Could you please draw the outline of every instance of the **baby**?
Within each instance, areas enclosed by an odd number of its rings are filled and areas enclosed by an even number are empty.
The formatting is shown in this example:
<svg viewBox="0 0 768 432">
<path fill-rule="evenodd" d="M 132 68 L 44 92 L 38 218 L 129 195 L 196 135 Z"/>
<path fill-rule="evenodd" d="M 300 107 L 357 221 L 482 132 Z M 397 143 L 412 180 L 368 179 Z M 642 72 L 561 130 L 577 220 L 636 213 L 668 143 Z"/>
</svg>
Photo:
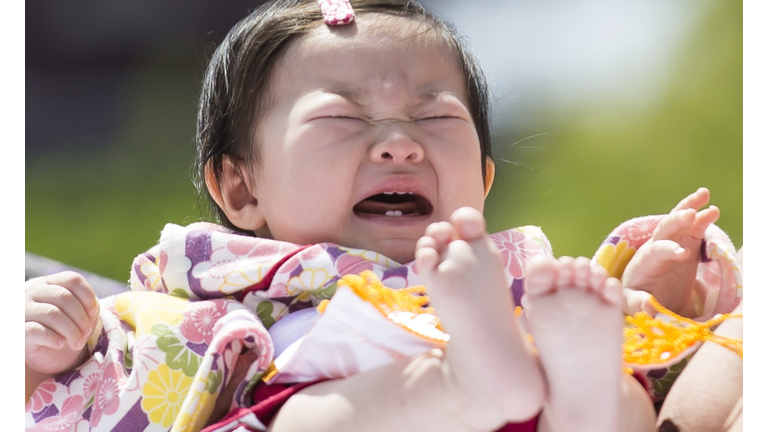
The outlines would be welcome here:
<svg viewBox="0 0 768 432">
<path fill-rule="evenodd" d="M 705 188 L 687 197 L 661 222 L 627 266 L 622 283 L 586 258 L 552 260 L 545 245 L 527 261 L 525 275 L 525 331 L 514 311 L 506 265 L 496 242 L 486 231 L 482 205 L 495 177 L 490 144 L 487 90 L 481 70 L 450 27 L 412 1 L 355 0 L 353 20 L 344 2 L 316 1 L 279 1 L 265 5 L 234 27 L 213 57 L 205 79 L 198 119 L 198 166 L 223 226 L 258 238 L 235 237 L 219 249 L 215 240 L 227 230 L 196 225 L 187 231 L 206 231 L 198 238 L 186 233 L 179 243 L 164 232 L 168 245 L 141 255 L 133 265 L 134 287 L 153 290 L 97 301 L 87 282 L 77 274 L 63 273 L 36 279 L 26 287 L 25 307 L 27 427 L 31 430 L 54 425 L 100 429 L 195 430 L 207 424 L 228 431 L 227 421 L 268 430 L 531 430 L 539 413 L 538 430 L 599 431 L 653 430 L 655 417 L 650 398 L 638 381 L 621 371 L 622 311 L 649 310 L 649 294 L 676 313 L 696 316 L 696 274 L 704 231 L 720 216 L 717 207 L 696 211 L 710 201 Z M 274 356 L 266 327 L 302 307 L 316 306 L 320 290 L 328 290 L 338 278 L 323 278 L 323 283 L 297 296 L 282 281 L 323 257 L 335 258 L 339 275 L 376 265 L 405 272 L 406 285 L 423 284 L 450 340 L 449 344 L 339 379 L 272 390 L 258 383 Z M 208 258 L 224 248 L 259 262 L 256 273 L 245 273 L 238 260 L 219 267 L 220 278 L 238 289 L 207 292 L 193 254 L 204 250 Z M 261 402 L 272 404 L 269 416 L 241 411 Z M 534 336 L 535 351 L 525 337 L 526 329 Z M 163 276 L 173 270 L 183 275 L 177 280 Z M 176 260 L 170 249 L 184 251 Z M 205 408 L 188 411 L 192 403 Z"/>
</svg>

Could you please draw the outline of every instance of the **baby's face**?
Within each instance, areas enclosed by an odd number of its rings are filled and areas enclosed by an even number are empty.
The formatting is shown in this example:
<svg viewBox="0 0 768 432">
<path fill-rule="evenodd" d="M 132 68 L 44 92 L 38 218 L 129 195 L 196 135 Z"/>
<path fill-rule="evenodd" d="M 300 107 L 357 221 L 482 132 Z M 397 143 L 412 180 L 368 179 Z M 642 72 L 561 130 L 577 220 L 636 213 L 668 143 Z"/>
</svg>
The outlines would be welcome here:
<svg viewBox="0 0 768 432">
<path fill-rule="evenodd" d="M 301 244 L 327 242 L 375 251 L 399 262 L 413 261 L 415 244 L 431 222 L 447 220 L 458 207 L 469 206 L 483 211 L 484 194 L 479 139 L 468 107 L 464 79 L 450 53 L 429 38 L 416 35 L 423 29 L 402 18 L 364 16 L 355 25 L 332 32 L 324 26 L 291 45 L 274 72 L 275 80 L 272 93 L 275 103 L 258 124 L 259 163 L 255 168 L 253 195 L 274 239 Z"/>
</svg>

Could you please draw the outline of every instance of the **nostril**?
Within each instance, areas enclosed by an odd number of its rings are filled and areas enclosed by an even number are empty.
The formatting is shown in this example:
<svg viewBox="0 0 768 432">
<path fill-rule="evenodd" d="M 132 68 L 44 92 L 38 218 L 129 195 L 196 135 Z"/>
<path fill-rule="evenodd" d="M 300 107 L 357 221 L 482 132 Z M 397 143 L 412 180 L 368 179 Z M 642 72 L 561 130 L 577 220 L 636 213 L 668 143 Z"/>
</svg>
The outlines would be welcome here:
<svg viewBox="0 0 768 432">
<path fill-rule="evenodd" d="M 370 156 L 374 161 L 379 162 L 389 161 L 398 164 L 406 162 L 413 163 L 418 163 L 423 156 L 423 150 L 421 150 L 419 144 L 412 140 L 388 139 L 374 145 L 370 150 Z"/>
</svg>

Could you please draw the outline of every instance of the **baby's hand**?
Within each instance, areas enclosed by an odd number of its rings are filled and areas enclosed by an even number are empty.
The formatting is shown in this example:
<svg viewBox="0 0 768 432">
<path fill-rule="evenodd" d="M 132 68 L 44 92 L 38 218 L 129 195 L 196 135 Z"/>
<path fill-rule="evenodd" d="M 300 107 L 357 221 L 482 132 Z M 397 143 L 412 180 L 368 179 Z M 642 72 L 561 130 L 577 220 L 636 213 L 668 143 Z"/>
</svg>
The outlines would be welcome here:
<svg viewBox="0 0 768 432">
<path fill-rule="evenodd" d="M 649 312 L 653 311 L 648 302 L 648 293 L 652 295 L 664 306 L 674 312 L 686 316 L 694 315 L 692 295 L 696 282 L 696 274 L 699 261 L 701 244 L 706 228 L 720 217 L 719 208 L 712 206 L 698 212 L 697 210 L 709 203 L 710 193 L 707 188 L 699 188 L 696 192 L 686 197 L 659 223 L 650 239 L 640 247 L 627 266 L 622 279 L 626 304 L 625 313 L 632 313 L 642 310 Z"/>
<path fill-rule="evenodd" d="M 85 345 L 96 327 L 99 319 L 99 305 L 93 290 L 82 276 L 73 272 L 63 272 L 34 279 L 25 290 L 25 362 L 28 367 L 39 374 L 56 375 L 77 366 L 86 349 Z"/>
</svg>

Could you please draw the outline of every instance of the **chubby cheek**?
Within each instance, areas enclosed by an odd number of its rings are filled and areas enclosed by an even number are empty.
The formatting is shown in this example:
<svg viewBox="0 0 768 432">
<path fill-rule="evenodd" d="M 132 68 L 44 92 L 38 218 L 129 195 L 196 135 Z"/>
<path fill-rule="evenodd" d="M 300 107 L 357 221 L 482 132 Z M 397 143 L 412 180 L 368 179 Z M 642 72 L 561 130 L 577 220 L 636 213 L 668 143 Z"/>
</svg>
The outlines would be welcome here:
<svg viewBox="0 0 768 432">
<path fill-rule="evenodd" d="M 348 199 L 342 192 L 347 189 L 334 180 L 332 176 L 327 173 L 321 177 L 312 176 L 306 171 L 296 172 L 289 181 L 283 182 L 282 187 L 276 188 L 269 203 L 265 203 L 268 216 L 266 222 L 274 239 L 299 244 L 311 244 L 321 242 L 339 242 L 338 235 L 342 232 L 346 221 L 345 215 Z"/>
<path fill-rule="evenodd" d="M 454 211 L 460 207 L 469 206 L 483 212 L 485 197 L 484 183 L 482 175 L 482 169 L 479 163 L 473 164 L 462 163 L 458 161 L 452 161 L 452 163 L 446 163 L 443 169 L 438 173 L 440 186 L 439 195 L 441 211 L 441 217 L 447 220 Z"/>
</svg>

